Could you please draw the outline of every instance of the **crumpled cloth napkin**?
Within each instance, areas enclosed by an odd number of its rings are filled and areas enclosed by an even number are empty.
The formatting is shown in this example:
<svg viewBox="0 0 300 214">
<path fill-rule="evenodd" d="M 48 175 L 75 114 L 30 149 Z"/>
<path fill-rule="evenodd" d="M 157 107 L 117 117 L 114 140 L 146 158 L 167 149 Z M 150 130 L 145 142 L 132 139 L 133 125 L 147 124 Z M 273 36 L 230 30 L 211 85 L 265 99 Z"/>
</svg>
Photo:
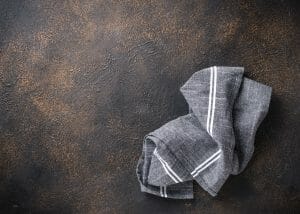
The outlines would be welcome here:
<svg viewBox="0 0 300 214">
<path fill-rule="evenodd" d="M 142 154 L 139 159 L 136 171 L 142 192 L 153 194 L 161 197 L 179 199 L 193 199 L 193 179 L 211 195 L 215 197 L 230 174 L 235 175 L 244 170 L 254 151 L 254 139 L 258 127 L 268 112 L 272 89 L 270 87 L 244 77 L 244 67 L 234 67 L 214 66 L 196 72 L 190 78 L 180 89 L 189 106 L 188 114 L 177 118 L 148 134 L 144 137 Z"/>
</svg>

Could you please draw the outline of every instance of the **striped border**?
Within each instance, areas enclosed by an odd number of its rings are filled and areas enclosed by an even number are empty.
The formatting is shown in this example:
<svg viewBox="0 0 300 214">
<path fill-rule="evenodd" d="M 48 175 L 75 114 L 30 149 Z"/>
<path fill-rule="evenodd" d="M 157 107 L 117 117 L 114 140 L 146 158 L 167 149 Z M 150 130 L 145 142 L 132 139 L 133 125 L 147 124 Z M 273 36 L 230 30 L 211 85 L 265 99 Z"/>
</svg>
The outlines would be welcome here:
<svg viewBox="0 0 300 214">
<path fill-rule="evenodd" d="M 191 175 L 194 177 L 198 176 L 198 174 L 204 170 L 220 158 L 221 154 L 221 150 L 219 150 L 211 156 L 202 163 L 191 172 Z"/>
<path fill-rule="evenodd" d="M 215 110 L 216 96 L 217 78 L 217 67 L 215 66 L 211 67 L 210 68 L 210 81 L 209 100 L 208 104 L 207 121 L 207 125 L 206 123 L 207 128 L 207 132 L 212 136 L 213 130 L 213 126 Z"/>
<path fill-rule="evenodd" d="M 160 186 L 160 193 L 161 197 L 163 197 L 167 198 L 168 197 L 167 194 L 167 186 Z"/>
<path fill-rule="evenodd" d="M 171 168 L 166 161 L 162 159 L 160 155 L 157 153 L 157 149 L 155 149 L 153 153 L 158 159 L 161 163 L 164 169 L 171 179 L 176 183 L 183 182 L 183 181 Z"/>
</svg>

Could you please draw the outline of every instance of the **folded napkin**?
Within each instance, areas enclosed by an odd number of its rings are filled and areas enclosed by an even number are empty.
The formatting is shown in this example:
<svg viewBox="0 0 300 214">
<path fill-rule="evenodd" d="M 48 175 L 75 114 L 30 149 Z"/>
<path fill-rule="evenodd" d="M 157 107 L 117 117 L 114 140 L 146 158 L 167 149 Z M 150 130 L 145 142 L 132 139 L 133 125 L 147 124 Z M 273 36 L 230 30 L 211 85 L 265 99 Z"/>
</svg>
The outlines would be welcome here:
<svg viewBox="0 0 300 214">
<path fill-rule="evenodd" d="M 141 187 L 141 191 L 167 198 L 182 199 L 188 199 L 193 198 L 193 179 L 197 182 L 201 187 L 213 196 L 217 194 L 224 183 L 231 174 L 235 175 L 244 170 L 253 153 L 255 135 L 258 127 L 268 112 L 272 88 L 244 77 L 244 67 L 218 67 L 214 66 L 196 72 L 191 77 L 180 89 L 189 106 L 188 114 L 177 118 L 148 134 L 144 137 L 142 154 L 138 162 L 136 172 Z"/>
</svg>

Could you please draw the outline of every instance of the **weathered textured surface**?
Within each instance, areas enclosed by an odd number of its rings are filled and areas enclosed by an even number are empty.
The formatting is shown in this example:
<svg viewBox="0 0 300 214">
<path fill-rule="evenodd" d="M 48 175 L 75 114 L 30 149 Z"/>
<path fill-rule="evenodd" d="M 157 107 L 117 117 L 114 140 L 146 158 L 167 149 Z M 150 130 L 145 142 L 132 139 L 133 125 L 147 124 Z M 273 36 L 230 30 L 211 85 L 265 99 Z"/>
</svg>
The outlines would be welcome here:
<svg viewBox="0 0 300 214">
<path fill-rule="evenodd" d="M 294 1 L 208 1 L 129 1 L 71 0 L 67 1 L 57 0 L 0 0 L 0 175 L 0 213 L 167 213 L 251 213 L 255 212 L 274 213 L 295 213 L 299 207 L 300 170 L 299 165 L 300 119 L 299 21 L 299 9 Z M 140 192 L 135 173 L 135 166 L 141 150 L 143 136 L 166 122 L 187 112 L 187 106 L 178 89 L 195 71 L 213 65 L 245 66 L 247 76 L 273 87 L 273 95 L 269 114 L 257 133 L 255 155 L 244 173 L 228 180 L 217 198 L 213 198 L 198 187 L 193 201 L 172 201 L 145 195 Z"/>
</svg>

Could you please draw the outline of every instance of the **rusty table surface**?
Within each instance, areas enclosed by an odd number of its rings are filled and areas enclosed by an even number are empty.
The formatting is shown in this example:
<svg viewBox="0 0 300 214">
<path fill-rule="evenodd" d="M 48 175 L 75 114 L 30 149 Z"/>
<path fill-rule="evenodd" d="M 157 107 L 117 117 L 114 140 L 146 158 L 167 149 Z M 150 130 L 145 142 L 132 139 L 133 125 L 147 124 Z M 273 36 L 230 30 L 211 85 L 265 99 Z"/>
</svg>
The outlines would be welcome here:
<svg viewBox="0 0 300 214">
<path fill-rule="evenodd" d="M 0 187 L 0 213 L 226 213 L 296 213 L 299 208 L 300 171 L 299 150 L 300 117 L 299 8 L 296 1 L 211 1 L 207 0 L 193 1 L 153 1 L 127 0 L 123 1 L 77 0 L 0 0 Z M 212 65 L 245 66 L 246 76 L 273 87 L 273 93 L 269 114 L 260 127 L 256 136 L 256 148 L 253 158 L 244 172 L 238 176 L 230 177 L 215 199 L 195 185 L 195 199 L 186 201 L 164 199 L 141 193 L 135 174 L 135 167 L 141 151 L 143 136 L 170 120 L 187 113 L 187 105 L 178 88 L 196 71 Z"/>
</svg>

